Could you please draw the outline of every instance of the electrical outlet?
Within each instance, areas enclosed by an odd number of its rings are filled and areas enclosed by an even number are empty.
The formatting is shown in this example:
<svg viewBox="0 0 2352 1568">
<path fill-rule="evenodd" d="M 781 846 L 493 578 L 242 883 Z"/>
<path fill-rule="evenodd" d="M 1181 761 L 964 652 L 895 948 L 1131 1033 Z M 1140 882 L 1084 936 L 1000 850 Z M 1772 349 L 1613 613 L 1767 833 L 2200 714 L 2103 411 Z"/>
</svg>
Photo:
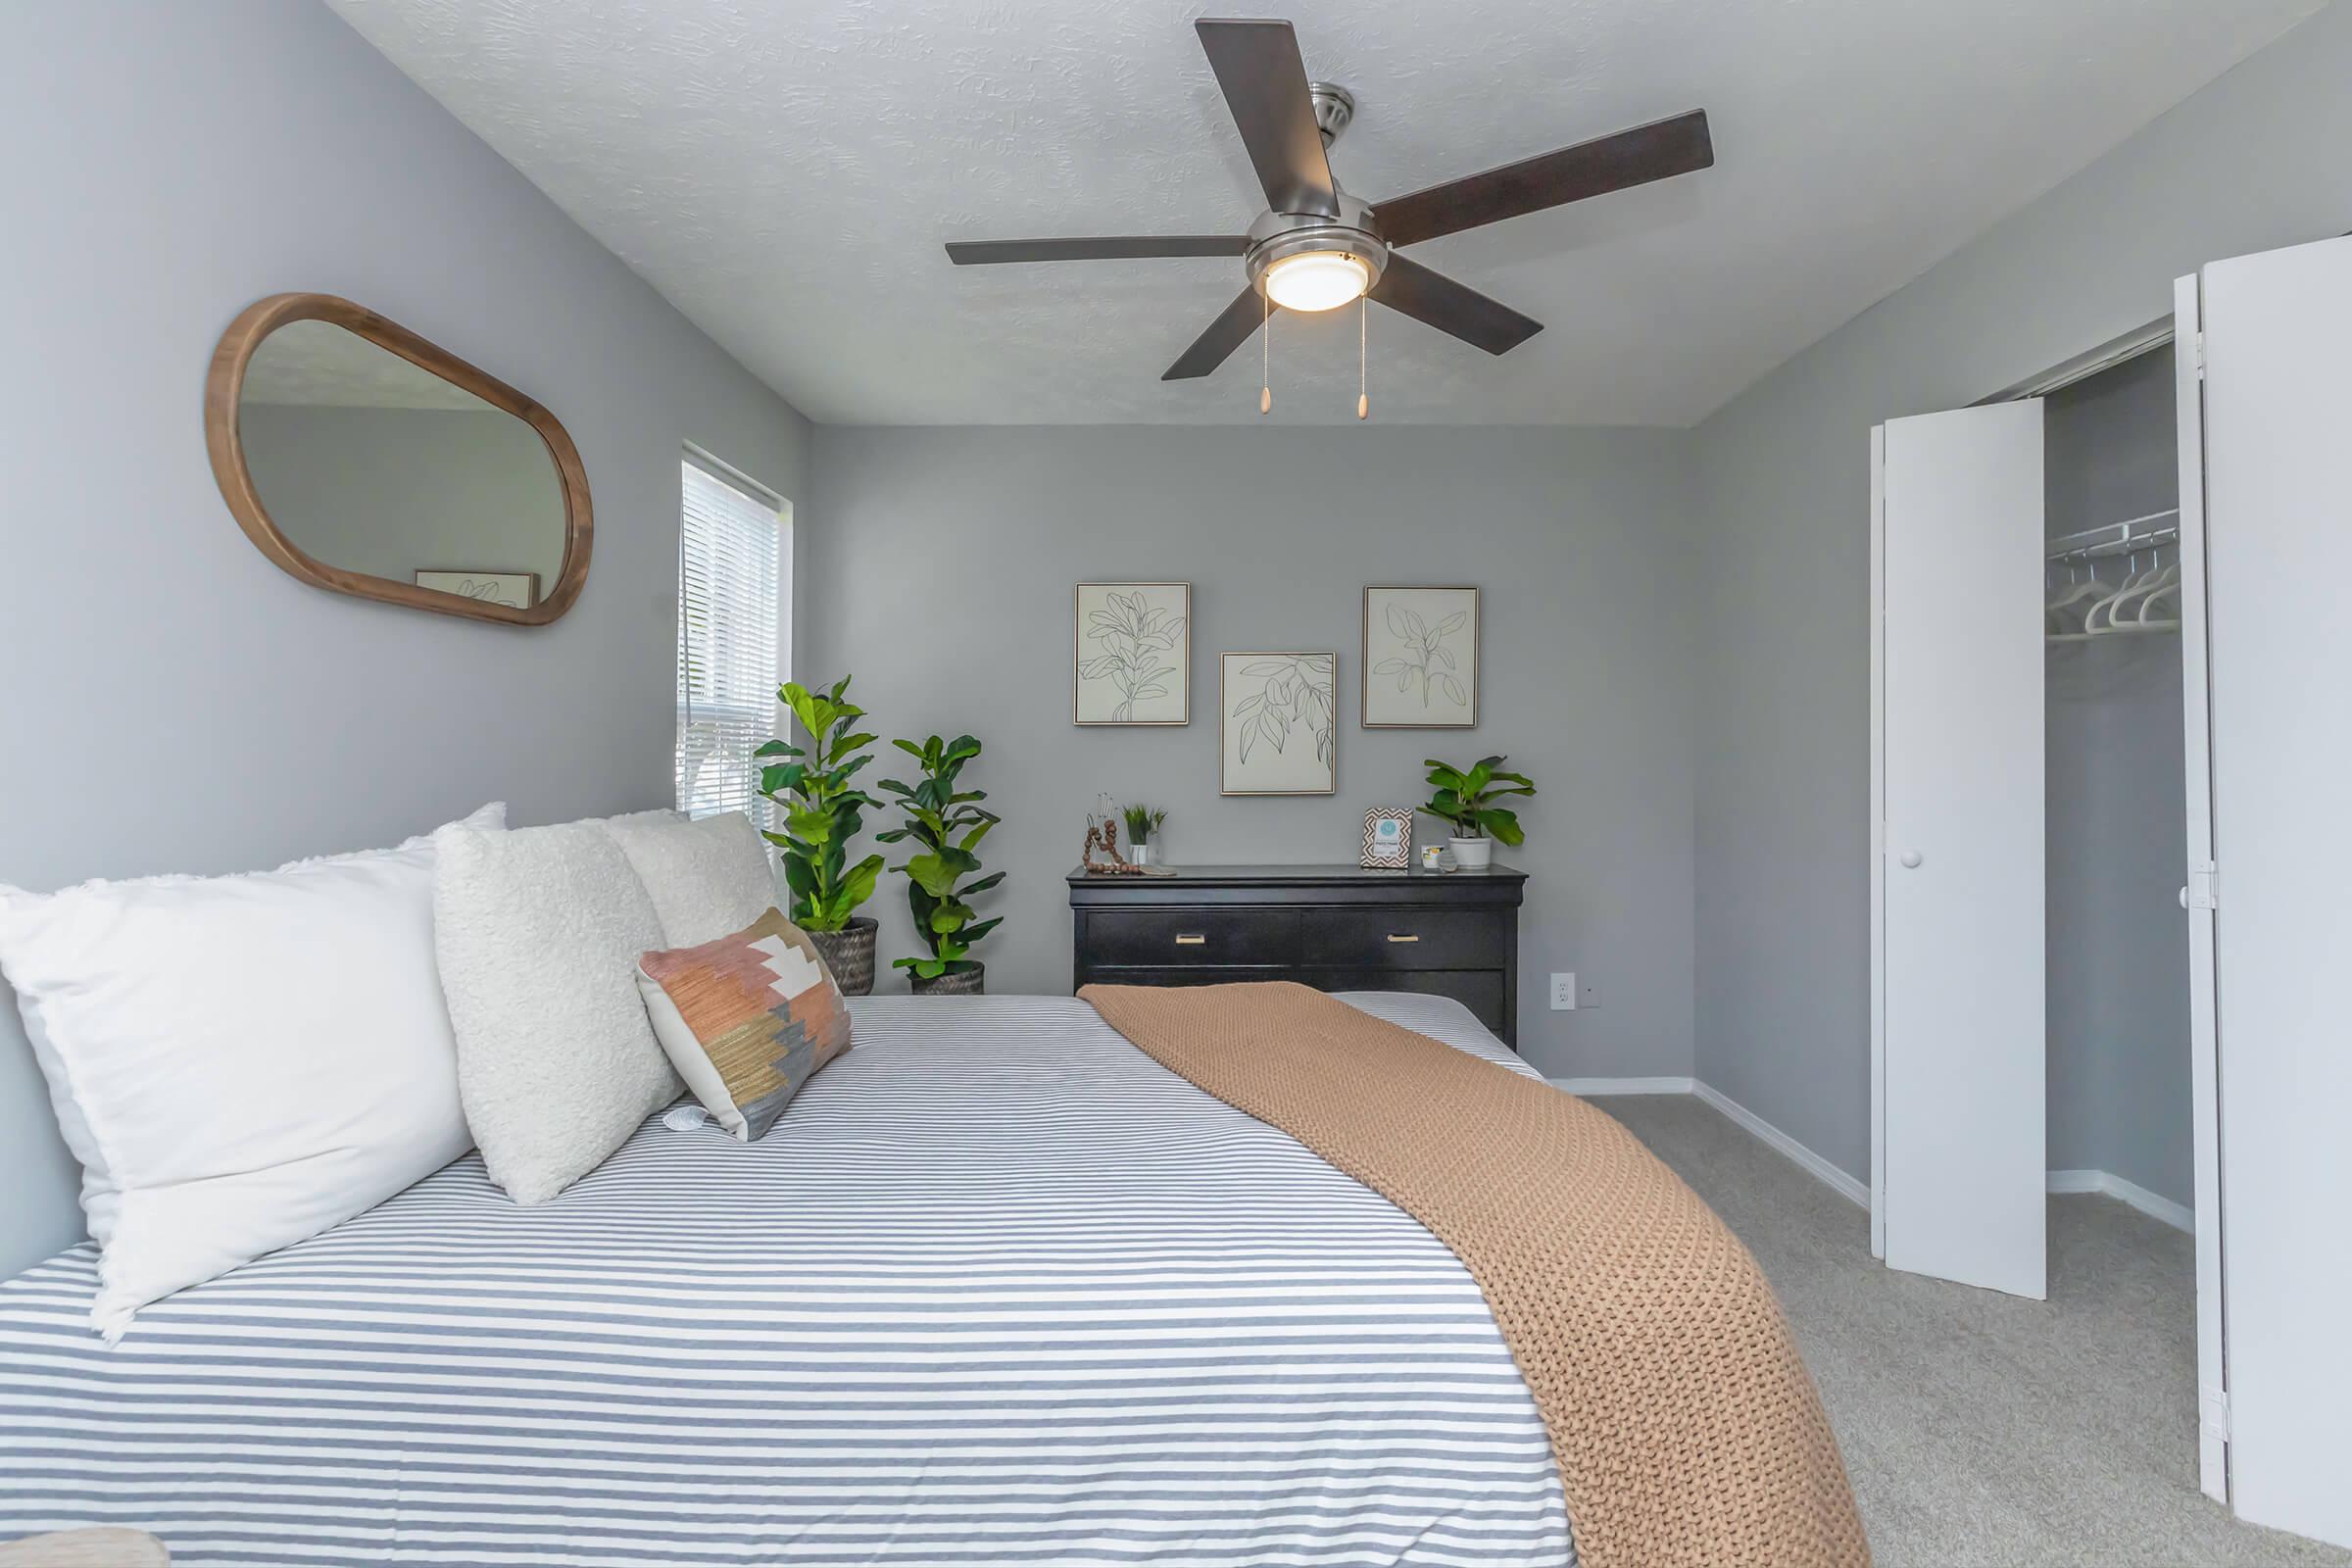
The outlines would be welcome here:
<svg viewBox="0 0 2352 1568">
<path fill-rule="evenodd" d="M 1595 1008 L 1600 1005 L 1600 999 L 1597 983 L 1589 977 L 1577 985 L 1575 1005 L 1580 1008 Z"/>
<path fill-rule="evenodd" d="M 1556 972 L 1551 975 L 1550 1005 L 1553 1010 L 1571 1010 L 1579 1007 L 1577 976 L 1572 972 Z"/>
</svg>

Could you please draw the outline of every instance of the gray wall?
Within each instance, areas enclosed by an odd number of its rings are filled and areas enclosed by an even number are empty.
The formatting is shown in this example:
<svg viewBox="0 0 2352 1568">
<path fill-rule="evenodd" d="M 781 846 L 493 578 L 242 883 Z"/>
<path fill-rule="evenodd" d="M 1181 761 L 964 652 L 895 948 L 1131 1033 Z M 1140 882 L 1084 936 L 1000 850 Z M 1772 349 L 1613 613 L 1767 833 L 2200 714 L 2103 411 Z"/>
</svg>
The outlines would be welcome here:
<svg viewBox="0 0 2352 1568">
<path fill-rule="evenodd" d="M 984 948 L 993 990 L 1068 992 L 1071 971 L 1066 886 L 1097 793 L 1165 805 L 1171 858 L 1192 862 L 1353 860 L 1365 808 L 1424 800 L 1422 759 L 1504 752 L 1538 779 L 1526 849 L 1502 856 L 1532 872 L 1522 935 L 1521 1044 L 1528 1058 L 1549 1075 L 1689 1075 L 1691 1061 L 1691 649 L 1694 568 L 1689 550 L 1689 436 L 1673 431 L 1403 428 L 1143 428 L 819 429 L 815 511 L 826 520 L 808 551 L 800 671 L 813 681 L 848 672 L 884 736 L 972 730 L 989 750 L 968 775 L 1008 818 L 988 843 L 988 862 L 1011 873 L 995 906 L 1008 920 Z M 1341 699 L 1337 798 L 1225 799 L 1217 795 L 1216 655 L 1221 649 L 1338 650 Z M 1194 582 L 1193 723 L 1180 729 L 1076 729 L 1070 722 L 1072 586 L 1077 580 L 1182 579 Z M 1358 727 L 1362 584 L 1472 582 L 1483 588 L 1484 684 L 1477 731 L 1371 732 Z M 1557 967 L 1597 977 L 1603 1004 L 1593 1011 L 1547 1011 L 1544 975 Z M 883 890 L 885 958 L 911 951 L 901 878 Z"/>
<path fill-rule="evenodd" d="M 691 438 L 798 500 L 807 496 L 808 427 L 324 8 L 282 0 L 86 3 L 9 8 L 0 86 L 0 208 L 22 220 L 0 253 L 9 373 L 0 384 L 0 475 L 6 475 L 6 571 L 0 574 L 0 879 L 33 888 L 168 870 L 213 873 L 393 841 L 503 796 L 524 823 L 667 802 L 670 794 L 678 444 Z M 355 297 L 547 403 L 581 448 L 599 523 L 587 591 L 566 617 L 542 631 L 471 623 L 331 595 L 295 582 L 251 548 L 225 512 L 206 461 L 200 398 L 218 335 L 258 295 L 315 289 Z M 0 1274 L 31 1262 L 80 1234 L 75 1180 L 9 1001 L 0 1003 Z M 498 715 L 502 742 L 483 745 L 483 713 Z"/>
<path fill-rule="evenodd" d="M 2048 645 L 2045 721 L 2047 858 L 2048 1167 L 2110 1171 L 2182 1204 L 2193 1202 L 2186 925 L 2177 900 L 2186 854 L 2180 645 L 2176 635 Z M 2178 500 L 2174 356 L 2166 347 L 2050 396 L 2045 414 L 2046 525 L 2057 536 L 2172 509 Z M 2100 577 L 2119 583 L 2132 564 L 2128 559 L 2101 564 Z"/>
<path fill-rule="evenodd" d="M 1854 1175 L 1868 1172 L 1867 610 L 1868 429 L 1876 420 L 1970 403 L 2170 312 L 2170 281 L 2208 261 L 2352 229 L 2352 7 L 2337 4 L 2211 84 L 2105 157 L 1778 370 L 1699 427 L 1704 528 L 1697 787 L 1696 1052 L 1698 1074 Z"/>
<path fill-rule="evenodd" d="M 249 471 L 270 516 L 297 546 L 324 564 L 409 583 L 417 569 L 474 569 L 536 572 L 542 597 L 553 589 L 562 562 L 566 530 L 561 480 L 543 441 L 528 424 L 501 411 L 247 404 L 238 419 Z"/>
</svg>

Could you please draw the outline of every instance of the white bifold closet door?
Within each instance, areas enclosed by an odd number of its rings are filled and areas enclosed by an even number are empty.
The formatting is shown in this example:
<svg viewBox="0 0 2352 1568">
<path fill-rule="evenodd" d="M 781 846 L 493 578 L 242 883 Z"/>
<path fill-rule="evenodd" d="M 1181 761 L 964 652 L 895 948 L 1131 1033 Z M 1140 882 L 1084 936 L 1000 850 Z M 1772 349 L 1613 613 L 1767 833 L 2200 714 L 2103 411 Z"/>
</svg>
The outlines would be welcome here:
<svg viewBox="0 0 2352 1568">
<path fill-rule="evenodd" d="M 1874 1242 L 1889 1266 L 2036 1298 L 2045 1296 L 2044 673 L 2041 611 L 2044 542 L 2042 404 L 2029 400 L 1887 421 L 1874 432 L 1873 643 Z"/>
<path fill-rule="evenodd" d="M 2352 239 L 2338 239 L 2214 264 L 2202 272 L 2203 483 L 2212 762 L 2212 927 L 2217 975 L 2220 1138 L 2221 1270 L 2226 1284 L 2230 1492 L 2235 1509 L 2247 1519 L 2352 1545 L 2352 842 L 2343 808 L 2352 771 Z M 2199 457 L 2184 435 L 2184 469 Z"/>
</svg>

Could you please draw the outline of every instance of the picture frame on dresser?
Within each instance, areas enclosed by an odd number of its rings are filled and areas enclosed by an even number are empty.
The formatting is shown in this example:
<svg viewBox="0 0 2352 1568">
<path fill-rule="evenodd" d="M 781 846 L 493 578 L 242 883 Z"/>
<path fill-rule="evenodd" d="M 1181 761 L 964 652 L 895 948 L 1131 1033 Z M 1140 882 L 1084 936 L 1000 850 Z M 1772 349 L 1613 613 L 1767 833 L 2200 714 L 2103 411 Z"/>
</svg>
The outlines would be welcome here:
<svg viewBox="0 0 2352 1568">
<path fill-rule="evenodd" d="M 1367 729 L 1469 729 L 1478 726 L 1482 619 L 1481 590 L 1474 586 L 1367 585 L 1363 591 L 1360 726 Z"/>
<path fill-rule="evenodd" d="M 1097 582 L 1076 584 L 1073 601 L 1073 724 L 1080 727 L 1188 726 L 1190 719 L 1192 584 L 1175 582 Z"/>
</svg>

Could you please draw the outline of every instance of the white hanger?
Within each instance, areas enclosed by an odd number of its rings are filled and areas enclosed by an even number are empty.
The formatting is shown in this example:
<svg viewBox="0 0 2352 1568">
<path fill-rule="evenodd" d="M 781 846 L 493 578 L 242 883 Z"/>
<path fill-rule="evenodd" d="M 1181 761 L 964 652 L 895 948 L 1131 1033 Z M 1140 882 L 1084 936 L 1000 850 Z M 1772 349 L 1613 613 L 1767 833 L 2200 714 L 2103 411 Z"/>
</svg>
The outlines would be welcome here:
<svg viewBox="0 0 2352 1568">
<path fill-rule="evenodd" d="M 2173 565 L 2165 569 L 2162 581 L 2139 602 L 2134 624 L 2148 630 L 2174 629 L 2180 625 L 2181 570 L 2177 559 Z M 2151 616 L 2150 609 L 2165 599 L 2172 602 L 2171 616 Z"/>
<path fill-rule="evenodd" d="M 2077 633 L 2082 629 L 2080 624 L 2068 624 L 2065 617 L 2077 611 L 2084 599 L 2094 599 L 2108 592 L 2108 586 L 2097 578 L 2095 560 L 2086 561 L 2087 576 L 2078 579 L 2074 578 L 2074 562 L 2068 562 L 2070 583 L 2067 589 L 2045 603 L 2045 613 L 2054 623 L 2048 625 L 2047 630 L 2059 634 Z"/>
<path fill-rule="evenodd" d="M 2153 625 L 2148 621 L 2147 607 L 2160 594 L 2176 588 L 2180 573 L 2177 564 L 2154 568 L 2118 598 L 2118 603 L 2110 608 L 2107 619 L 2110 631 L 2122 631 L 2142 627 L 2155 630 L 2163 624 L 2162 616 Z M 2127 621 L 2121 617 L 2127 607 L 2134 610 L 2133 618 Z M 2152 559 L 2161 563 L 2161 547 L 2157 547 Z"/>
<path fill-rule="evenodd" d="M 2084 616 L 2083 631 L 2090 635 L 2105 635 L 2115 631 L 2114 612 L 2122 603 L 2139 591 L 2152 572 L 2144 574 L 2137 570 L 2135 549 L 2132 555 L 2129 574 L 2120 588 L 2090 607 Z M 2101 612 L 2107 612 L 2107 623 L 2100 625 Z"/>
</svg>

